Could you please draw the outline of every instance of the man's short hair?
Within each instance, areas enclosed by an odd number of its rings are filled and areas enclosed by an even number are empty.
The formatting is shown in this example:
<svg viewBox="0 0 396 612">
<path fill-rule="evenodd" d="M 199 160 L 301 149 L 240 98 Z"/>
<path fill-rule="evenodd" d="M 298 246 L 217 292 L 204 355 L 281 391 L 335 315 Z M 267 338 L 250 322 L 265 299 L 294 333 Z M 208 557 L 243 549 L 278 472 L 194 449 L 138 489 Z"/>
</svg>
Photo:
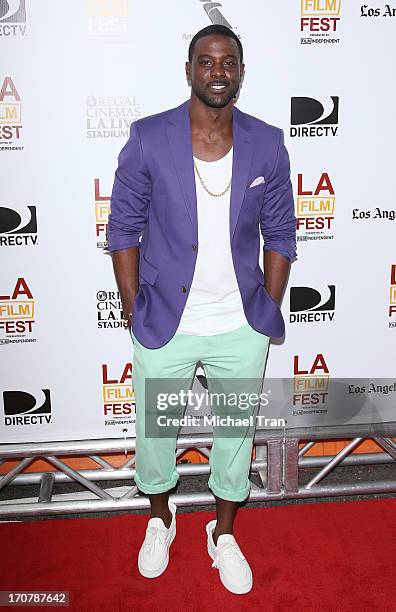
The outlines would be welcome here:
<svg viewBox="0 0 396 612">
<path fill-rule="evenodd" d="M 223 25 L 218 24 L 214 24 L 206 27 L 197 32 L 192 39 L 189 46 L 188 53 L 188 61 L 191 62 L 196 42 L 201 38 L 205 36 L 212 35 L 221 35 L 229 37 L 235 40 L 238 46 L 240 54 L 240 62 L 243 63 L 243 50 L 241 42 L 237 35 L 229 28 Z"/>
</svg>

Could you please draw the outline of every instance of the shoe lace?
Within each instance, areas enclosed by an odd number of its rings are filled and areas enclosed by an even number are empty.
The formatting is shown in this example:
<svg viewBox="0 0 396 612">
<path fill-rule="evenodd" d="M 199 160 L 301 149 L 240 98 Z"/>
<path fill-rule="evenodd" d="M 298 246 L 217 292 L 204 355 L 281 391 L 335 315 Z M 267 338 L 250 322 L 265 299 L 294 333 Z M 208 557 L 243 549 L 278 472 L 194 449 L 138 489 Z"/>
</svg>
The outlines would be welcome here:
<svg viewBox="0 0 396 612">
<path fill-rule="evenodd" d="M 219 569 L 223 562 L 228 558 L 233 558 L 240 563 L 245 559 L 244 555 L 236 543 L 226 543 L 226 544 L 222 544 L 217 553 L 213 561 L 212 566 Z"/>
<path fill-rule="evenodd" d="M 166 538 L 166 530 L 154 526 L 150 526 L 147 530 L 146 537 L 146 548 L 148 553 L 152 553 L 158 545 L 161 547 L 165 544 Z"/>
</svg>

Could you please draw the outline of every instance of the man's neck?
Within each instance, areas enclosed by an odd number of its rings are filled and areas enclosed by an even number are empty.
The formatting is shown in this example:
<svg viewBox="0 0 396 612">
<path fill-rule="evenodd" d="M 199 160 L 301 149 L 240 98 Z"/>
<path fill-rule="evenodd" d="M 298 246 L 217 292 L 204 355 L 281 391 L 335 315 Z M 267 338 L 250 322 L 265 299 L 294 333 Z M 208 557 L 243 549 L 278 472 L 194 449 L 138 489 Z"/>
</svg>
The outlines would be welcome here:
<svg viewBox="0 0 396 612">
<path fill-rule="evenodd" d="M 205 136 L 209 140 L 217 137 L 221 134 L 229 134 L 232 129 L 233 105 L 232 99 L 229 104 L 222 108 L 217 108 L 209 107 L 196 96 L 192 94 L 190 99 L 189 110 L 191 128 L 193 132 L 197 132 Z"/>
<path fill-rule="evenodd" d="M 189 108 L 193 155 L 202 160 L 207 161 L 215 161 L 223 157 L 229 150 L 233 143 L 233 127 L 232 123 L 233 107 L 233 102 L 222 108 L 212 108 L 206 105 L 193 94 L 192 94 Z"/>
</svg>

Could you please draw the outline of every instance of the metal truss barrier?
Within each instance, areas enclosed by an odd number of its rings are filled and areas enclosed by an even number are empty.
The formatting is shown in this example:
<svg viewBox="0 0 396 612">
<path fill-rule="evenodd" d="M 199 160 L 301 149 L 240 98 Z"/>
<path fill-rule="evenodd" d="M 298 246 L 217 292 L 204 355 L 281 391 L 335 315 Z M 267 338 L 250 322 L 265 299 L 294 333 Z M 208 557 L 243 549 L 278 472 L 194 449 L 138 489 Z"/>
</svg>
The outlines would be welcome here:
<svg viewBox="0 0 396 612">
<path fill-rule="evenodd" d="M 133 455 L 120 467 L 115 467 L 99 455 L 135 451 L 135 438 L 127 440 L 109 439 L 40 443 L 6 444 L 0 445 L 0 464 L 6 465 L 8 460 L 20 461 L 0 478 L 0 489 L 3 498 L 0 502 L 0 518 L 19 518 L 25 516 L 49 515 L 128 510 L 149 507 L 149 499 L 140 494 L 133 482 L 135 472 Z M 336 469 L 343 466 L 388 463 L 396 461 L 396 445 L 392 438 L 396 437 L 396 422 L 387 424 L 267 431 L 257 431 L 255 438 L 256 456 L 252 463 L 251 474 L 259 476 L 251 484 L 250 501 L 260 501 L 362 494 L 396 493 L 396 480 L 347 482 L 340 484 L 324 483 L 325 478 Z M 187 450 L 196 450 L 206 457 L 210 457 L 212 436 L 208 434 L 196 435 L 185 435 L 178 438 L 176 456 L 180 457 Z M 337 439 L 348 439 L 348 443 L 338 454 L 331 456 L 306 457 L 306 452 L 317 443 Z M 214 496 L 208 492 L 176 493 L 170 497 L 179 506 L 214 504 Z M 209 463 L 178 463 L 177 469 L 180 476 L 209 475 Z M 37 485 L 36 497 L 7 498 L 4 494 L 10 485 Z M 87 456 L 97 464 L 97 469 L 73 469 L 58 457 Z M 365 439 L 374 440 L 384 451 L 378 453 L 352 454 L 353 450 Z M 54 467 L 54 471 L 22 473 L 36 458 L 42 458 Z M 82 490 L 71 493 L 55 493 L 55 484 L 72 482 L 80 484 Z M 317 469 L 306 483 L 302 484 L 301 471 L 304 467 Z M 126 486 L 108 487 L 108 481 L 126 481 Z"/>
</svg>

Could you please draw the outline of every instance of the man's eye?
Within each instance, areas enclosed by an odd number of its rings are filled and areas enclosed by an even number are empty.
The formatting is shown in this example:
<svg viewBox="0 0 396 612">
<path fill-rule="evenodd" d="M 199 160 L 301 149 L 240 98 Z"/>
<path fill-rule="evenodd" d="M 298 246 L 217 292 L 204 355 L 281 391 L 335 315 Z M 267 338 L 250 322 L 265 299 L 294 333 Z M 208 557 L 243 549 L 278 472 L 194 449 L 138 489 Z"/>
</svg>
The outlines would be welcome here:
<svg viewBox="0 0 396 612">
<path fill-rule="evenodd" d="M 210 60 L 201 60 L 200 64 L 201 62 L 201 64 L 210 63 Z"/>
<path fill-rule="evenodd" d="M 232 60 L 228 60 L 224 63 L 229 64 L 234 64 L 236 63 Z"/>
</svg>

